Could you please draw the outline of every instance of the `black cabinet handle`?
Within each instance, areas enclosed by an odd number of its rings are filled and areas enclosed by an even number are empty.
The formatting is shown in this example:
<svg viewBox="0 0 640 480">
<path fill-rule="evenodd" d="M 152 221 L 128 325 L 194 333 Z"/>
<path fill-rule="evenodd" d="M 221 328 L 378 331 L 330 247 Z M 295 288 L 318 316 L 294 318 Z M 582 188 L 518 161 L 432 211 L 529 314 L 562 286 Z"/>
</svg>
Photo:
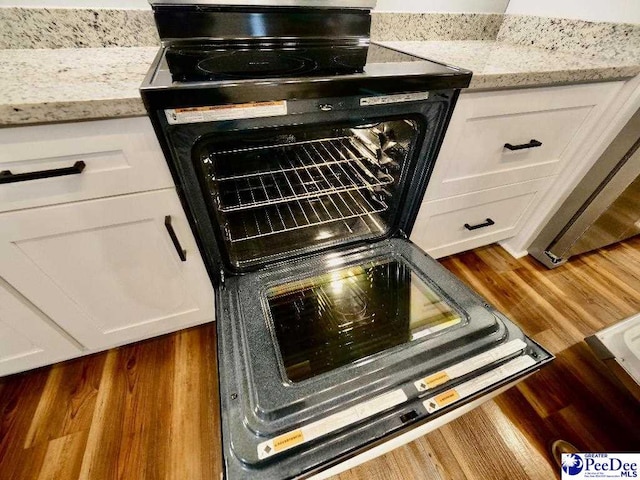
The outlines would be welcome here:
<svg viewBox="0 0 640 480">
<path fill-rule="evenodd" d="M 468 223 L 464 224 L 464 228 L 465 228 L 470 231 L 478 229 L 485 227 L 494 225 L 496 223 L 492 220 L 493 219 L 487 218 L 485 222 L 480 224 L 474 225 L 469 225 Z"/>
<path fill-rule="evenodd" d="M 15 174 L 8 170 L 0 171 L 0 184 L 20 182 L 55 177 L 79 174 L 83 171 L 86 166 L 85 161 L 76 161 L 73 166 L 54 169 L 45 170 Z"/>
<path fill-rule="evenodd" d="M 512 151 L 533 148 L 542 146 L 542 144 L 539 140 L 531 139 L 529 143 L 521 144 L 517 145 L 513 145 L 509 143 L 504 143 L 504 148 L 505 148 Z"/>
<path fill-rule="evenodd" d="M 187 261 L 186 252 L 182 247 L 172 225 L 171 220 L 171 216 L 167 215 L 164 223 L 168 233 L 176 250 L 181 261 L 183 262 Z"/>
</svg>

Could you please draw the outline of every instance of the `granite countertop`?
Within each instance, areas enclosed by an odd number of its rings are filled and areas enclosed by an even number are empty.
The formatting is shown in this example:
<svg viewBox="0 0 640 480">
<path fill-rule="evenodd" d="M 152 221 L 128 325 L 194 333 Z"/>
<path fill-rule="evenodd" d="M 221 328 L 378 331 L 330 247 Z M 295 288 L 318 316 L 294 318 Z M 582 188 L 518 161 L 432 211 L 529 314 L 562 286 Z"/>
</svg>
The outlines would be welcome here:
<svg viewBox="0 0 640 480">
<path fill-rule="evenodd" d="M 108 48 L 16 49 L 0 50 L 0 126 L 26 124 L 147 115 L 138 91 L 145 74 L 158 51 L 158 47 L 112 47 Z"/>
<path fill-rule="evenodd" d="M 383 41 L 379 44 L 421 57 L 465 68 L 474 71 L 469 90 L 474 90 L 537 86 L 630 78 L 640 73 L 640 59 L 635 61 L 613 58 L 602 58 L 584 54 L 563 52 L 512 44 L 493 40 L 480 40 L 476 41 Z"/>
<path fill-rule="evenodd" d="M 106 48 L 18 49 L 0 50 L 0 126 L 146 115 L 145 110 L 139 95 L 138 89 L 159 47 L 111 47 Z M 532 47 L 513 45 L 493 40 L 463 41 L 388 41 L 381 44 L 416 55 L 469 69 L 474 72 L 470 89 L 488 89 L 559 84 L 628 78 L 640 73 L 640 63 L 558 52 Z"/>
</svg>

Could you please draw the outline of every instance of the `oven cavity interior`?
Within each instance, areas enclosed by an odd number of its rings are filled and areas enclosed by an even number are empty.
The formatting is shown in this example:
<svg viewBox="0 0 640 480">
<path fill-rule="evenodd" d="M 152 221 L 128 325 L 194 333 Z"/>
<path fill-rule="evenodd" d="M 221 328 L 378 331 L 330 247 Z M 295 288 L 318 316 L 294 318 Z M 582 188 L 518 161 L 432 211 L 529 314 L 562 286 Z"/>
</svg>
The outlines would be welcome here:
<svg viewBox="0 0 640 480">
<path fill-rule="evenodd" d="M 315 249 L 342 242 L 384 237 L 389 232 L 391 219 L 399 201 L 400 185 L 420 129 L 416 119 L 400 119 L 341 127 L 292 127 L 288 130 L 269 129 L 221 140 L 218 136 L 203 139 L 194 159 L 211 213 L 218 225 L 220 234 L 226 246 L 230 265 L 240 268 L 267 258 L 304 250 Z"/>
</svg>

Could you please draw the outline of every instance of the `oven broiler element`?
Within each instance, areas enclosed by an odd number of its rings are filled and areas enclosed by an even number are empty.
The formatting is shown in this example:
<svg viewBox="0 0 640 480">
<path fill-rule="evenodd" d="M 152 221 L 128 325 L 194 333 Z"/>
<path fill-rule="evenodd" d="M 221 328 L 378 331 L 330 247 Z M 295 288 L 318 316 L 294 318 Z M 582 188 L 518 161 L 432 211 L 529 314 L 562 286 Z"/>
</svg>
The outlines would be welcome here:
<svg viewBox="0 0 640 480">
<path fill-rule="evenodd" d="M 526 375 L 553 358 L 520 330 L 408 240 L 460 88 L 468 87 L 471 72 L 414 57 L 369 42 L 370 14 L 368 0 L 242 0 L 237 8 L 214 0 L 204 0 L 198 5 L 160 0 L 153 8 L 163 46 L 140 90 L 164 151 L 215 290 L 218 363 L 224 475 L 229 480 L 251 479 L 278 480 L 310 476 L 412 427 L 436 425 L 433 420 Z"/>
</svg>

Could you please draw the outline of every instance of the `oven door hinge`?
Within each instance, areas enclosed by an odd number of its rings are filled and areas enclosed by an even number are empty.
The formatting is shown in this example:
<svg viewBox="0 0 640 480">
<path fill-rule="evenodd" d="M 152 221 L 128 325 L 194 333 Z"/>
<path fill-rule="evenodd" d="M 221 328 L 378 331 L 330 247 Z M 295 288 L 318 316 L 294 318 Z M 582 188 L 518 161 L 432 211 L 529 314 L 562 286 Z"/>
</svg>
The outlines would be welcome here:
<svg viewBox="0 0 640 480">
<path fill-rule="evenodd" d="M 398 235 L 401 239 L 406 240 L 410 239 L 409 238 L 409 237 L 402 229 L 398 230 Z"/>
</svg>

